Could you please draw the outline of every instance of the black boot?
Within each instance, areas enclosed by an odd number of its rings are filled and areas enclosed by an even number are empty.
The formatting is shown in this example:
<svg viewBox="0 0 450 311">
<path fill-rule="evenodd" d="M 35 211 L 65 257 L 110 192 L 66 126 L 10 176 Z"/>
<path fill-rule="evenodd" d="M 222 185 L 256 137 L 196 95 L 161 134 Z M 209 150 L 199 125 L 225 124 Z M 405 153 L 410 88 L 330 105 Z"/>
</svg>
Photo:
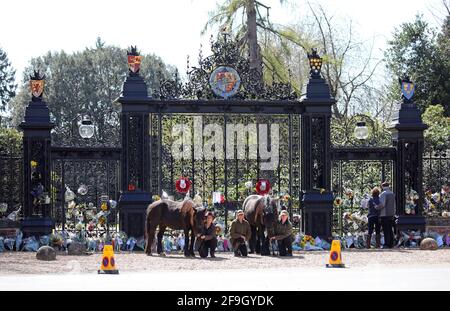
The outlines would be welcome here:
<svg viewBox="0 0 450 311">
<path fill-rule="evenodd" d="M 371 239 L 372 235 L 370 233 L 367 237 L 366 242 L 366 248 L 369 249 L 371 248 Z"/>
<path fill-rule="evenodd" d="M 376 234 L 376 238 L 375 236 L 376 242 L 376 248 L 380 248 L 381 246 L 381 236 L 380 234 Z"/>
</svg>

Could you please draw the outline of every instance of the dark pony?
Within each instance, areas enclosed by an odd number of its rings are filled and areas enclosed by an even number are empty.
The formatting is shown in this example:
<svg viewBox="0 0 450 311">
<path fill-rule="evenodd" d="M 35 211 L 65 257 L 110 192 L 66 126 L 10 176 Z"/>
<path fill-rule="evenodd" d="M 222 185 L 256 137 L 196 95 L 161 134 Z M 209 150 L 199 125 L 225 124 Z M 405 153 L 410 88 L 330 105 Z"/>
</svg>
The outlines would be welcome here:
<svg viewBox="0 0 450 311">
<path fill-rule="evenodd" d="M 272 198 L 269 196 L 251 195 L 246 198 L 243 204 L 244 215 L 251 227 L 251 238 L 249 242 L 250 253 L 259 253 L 262 255 L 270 255 L 269 246 L 269 239 L 272 234 L 273 229 L 278 217 L 279 212 L 281 208 L 280 205 L 280 200 Z"/>
<path fill-rule="evenodd" d="M 174 230 L 183 230 L 185 238 L 184 255 L 187 257 L 191 256 L 195 258 L 194 249 L 195 236 L 200 229 L 203 223 L 206 210 L 204 207 L 198 206 L 190 199 L 179 202 L 166 199 L 161 199 L 154 202 L 148 206 L 146 218 L 146 239 L 147 241 L 145 251 L 147 255 L 151 255 L 156 229 L 159 226 L 157 237 L 157 254 L 163 254 L 162 241 L 165 229 L 168 227 Z M 189 236 L 191 236 L 191 242 L 189 245 Z"/>
</svg>

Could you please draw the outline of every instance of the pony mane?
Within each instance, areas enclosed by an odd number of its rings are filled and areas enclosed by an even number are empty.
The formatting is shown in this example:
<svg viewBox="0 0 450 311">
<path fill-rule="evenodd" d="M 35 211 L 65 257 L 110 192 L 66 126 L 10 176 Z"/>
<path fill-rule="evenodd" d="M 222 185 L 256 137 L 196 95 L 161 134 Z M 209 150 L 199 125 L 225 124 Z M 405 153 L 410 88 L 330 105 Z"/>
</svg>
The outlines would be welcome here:
<svg viewBox="0 0 450 311">
<path fill-rule="evenodd" d="M 266 195 L 263 197 L 264 201 L 264 212 L 267 213 L 273 212 L 273 210 L 271 208 L 271 199 L 269 195 Z"/>
</svg>

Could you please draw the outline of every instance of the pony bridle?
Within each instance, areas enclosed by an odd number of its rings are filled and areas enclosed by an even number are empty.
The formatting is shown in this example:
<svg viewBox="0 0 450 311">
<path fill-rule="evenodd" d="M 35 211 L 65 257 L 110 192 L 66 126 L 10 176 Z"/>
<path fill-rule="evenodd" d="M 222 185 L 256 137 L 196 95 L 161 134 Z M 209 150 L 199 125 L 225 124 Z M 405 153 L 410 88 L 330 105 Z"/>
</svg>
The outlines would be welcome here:
<svg viewBox="0 0 450 311">
<path fill-rule="evenodd" d="M 271 201 L 269 196 L 265 196 L 264 204 L 265 202 L 264 209 L 264 213 L 269 213 L 271 212 L 271 208 L 270 203 Z"/>
<path fill-rule="evenodd" d="M 281 205 L 280 200 L 276 199 L 274 199 L 276 202 L 276 206 L 275 210 L 272 206 L 271 202 L 271 198 L 268 196 L 266 196 L 264 201 L 265 205 L 263 211 L 263 216 L 271 213 L 275 214 L 276 219 L 277 218 L 281 209 Z"/>
</svg>

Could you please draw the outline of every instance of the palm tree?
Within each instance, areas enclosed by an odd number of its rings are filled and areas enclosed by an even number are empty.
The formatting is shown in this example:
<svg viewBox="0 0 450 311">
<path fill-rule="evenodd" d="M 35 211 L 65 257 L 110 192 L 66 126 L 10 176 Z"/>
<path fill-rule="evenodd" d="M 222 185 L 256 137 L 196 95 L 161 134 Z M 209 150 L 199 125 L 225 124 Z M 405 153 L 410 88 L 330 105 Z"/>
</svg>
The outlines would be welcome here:
<svg viewBox="0 0 450 311">
<path fill-rule="evenodd" d="M 287 40 L 300 46 L 306 50 L 302 41 L 295 31 L 287 27 L 272 24 L 269 19 L 269 7 L 258 1 L 254 0 L 225 0 L 223 4 L 218 6 L 215 11 L 210 12 L 210 17 L 202 32 L 203 35 L 209 27 L 218 26 L 223 30 L 231 30 L 238 16 L 242 15 L 242 19 L 237 28 L 236 32 L 236 39 L 243 53 L 248 52 L 250 68 L 255 69 L 262 77 L 262 66 L 263 62 L 269 68 L 274 71 L 276 76 L 282 80 L 287 78 L 285 67 L 281 66 L 275 57 L 271 57 L 270 47 L 264 47 L 261 49 L 258 43 L 258 31 L 274 36 L 282 40 Z M 281 44 L 282 49 L 288 49 L 287 45 Z M 280 0 L 281 4 L 286 3 L 286 0 Z"/>
</svg>

